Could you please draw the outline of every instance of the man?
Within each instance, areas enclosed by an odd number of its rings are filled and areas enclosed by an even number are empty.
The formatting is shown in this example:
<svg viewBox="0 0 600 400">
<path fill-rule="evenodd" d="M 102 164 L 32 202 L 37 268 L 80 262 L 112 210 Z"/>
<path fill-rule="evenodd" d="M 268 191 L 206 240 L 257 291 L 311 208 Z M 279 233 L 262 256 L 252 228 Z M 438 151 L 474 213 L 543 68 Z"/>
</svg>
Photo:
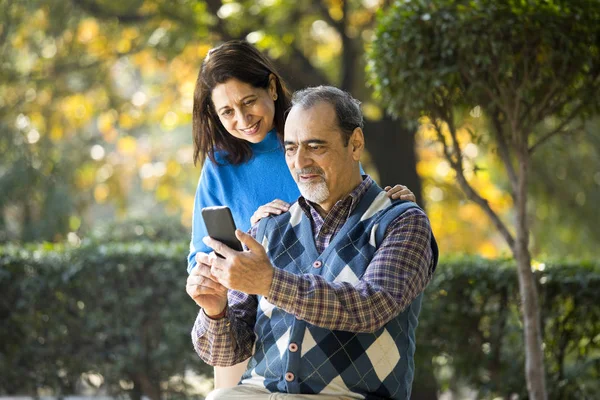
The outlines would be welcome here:
<svg viewBox="0 0 600 400">
<path fill-rule="evenodd" d="M 437 262 L 437 247 L 426 215 L 414 203 L 390 200 L 369 176 L 361 176 L 359 161 L 365 146 L 359 102 L 343 91 L 332 87 L 315 87 L 295 93 L 285 127 L 285 147 L 286 161 L 302 195 L 287 213 L 263 219 L 247 234 L 237 230 L 236 235 L 248 250 L 237 252 L 210 238 L 204 242 L 222 256 L 198 254 L 198 265 L 187 280 L 187 292 L 201 308 L 192 332 L 194 346 L 201 358 L 210 365 L 228 366 L 252 356 L 240 385 L 234 388 L 216 390 L 209 395 L 209 399 L 320 399 L 373 398 L 409 399 L 414 371 L 415 332 L 423 291 L 434 273 Z"/>
</svg>

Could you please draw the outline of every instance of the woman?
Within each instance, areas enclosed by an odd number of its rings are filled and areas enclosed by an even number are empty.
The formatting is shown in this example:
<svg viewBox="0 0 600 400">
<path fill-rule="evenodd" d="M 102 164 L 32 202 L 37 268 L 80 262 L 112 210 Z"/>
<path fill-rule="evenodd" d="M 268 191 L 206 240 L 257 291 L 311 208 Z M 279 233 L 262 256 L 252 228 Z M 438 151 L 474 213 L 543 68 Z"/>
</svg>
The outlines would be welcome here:
<svg viewBox="0 0 600 400">
<path fill-rule="evenodd" d="M 270 214 L 279 214 L 288 210 L 289 204 L 295 201 L 300 194 L 286 164 L 282 143 L 285 113 L 290 104 L 290 96 L 281 78 L 270 61 L 252 45 L 243 41 L 230 41 L 210 51 L 203 62 L 197 81 L 194 96 L 193 116 L 194 162 L 205 160 L 195 197 L 191 243 L 188 258 L 188 273 L 196 266 L 195 256 L 199 252 L 212 252 L 201 240 L 207 234 L 201 215 L 201 209 L 208 206 L 227 206 L 231 209 L 236 226 L 246 232 L 254 222 Z M 393 188 L 387 187 L 389 197 L 415 201 L 412 192 L 400 184 Z M 215 384 L 225 388 L 228 383 L 216 382 L 222 377 L 218 367 L 215 371 Z M 230 381 L 234 385 L 243 371 L 239 366 Z"/>
</svg>

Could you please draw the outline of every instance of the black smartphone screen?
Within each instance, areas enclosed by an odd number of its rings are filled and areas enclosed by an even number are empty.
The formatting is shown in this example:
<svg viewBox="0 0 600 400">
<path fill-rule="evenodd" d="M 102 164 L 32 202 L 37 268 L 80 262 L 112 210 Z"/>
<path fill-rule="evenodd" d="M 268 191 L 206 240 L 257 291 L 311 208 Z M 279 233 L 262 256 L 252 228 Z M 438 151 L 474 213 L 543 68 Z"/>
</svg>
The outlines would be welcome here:
<svg viewBox="0 0 600 400">
<path fill-rule="evenodd" d="M 234 250 L 239 251 L 243 251 L 243 247 L 235 235 L 235 224 L 230 209 L 225 206 L 215 206 L 213 207 L 206 207 L 202 209 L 202 215 L 208 234 L 210 237 L 223 243 Z"/>
</svg>

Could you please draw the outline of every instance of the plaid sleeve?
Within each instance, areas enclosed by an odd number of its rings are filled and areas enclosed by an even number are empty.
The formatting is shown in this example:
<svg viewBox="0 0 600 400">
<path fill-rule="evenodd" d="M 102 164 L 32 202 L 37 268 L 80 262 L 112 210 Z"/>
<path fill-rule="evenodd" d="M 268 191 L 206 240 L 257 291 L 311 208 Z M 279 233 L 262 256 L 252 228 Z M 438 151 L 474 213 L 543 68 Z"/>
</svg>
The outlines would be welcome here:
<svg viewBox="0 0 600 400">
<path fill-rule="evenodd" d="M 431 230 L 428 218 L 421 209 L 411 209 L 401 215 L 389 225 L 384 238 L 360 281 L 355 285 L 345 282 L 329 282 L 316 275 L 296 275 L 276 268 L 268 300 L 275 305 L 314 325 L 333 330 L 341 330 L 359 332 L 375 332 L 404 310 L 418 294 L 422 292 L 431 279 L 435 268 L 431 246 Z"/>
<path fill-rule="evenodd" d="M 228 307 L 225 317 L 217 320 L 209 319 L 202 309 L 199 313 L 191 332 L 194 349 L 203 361 L 212 366 L 230 366 L 238 363 L 251 356 L 255 338 L 253 330 L 257 307 L 257 297 L 231 290 L 228 293 Z"/>
<path fill-rule="evenodd" d="M 248 295 L 238 291 L 228 290 L 228 306 L 226 316 L 218 320 L 209 319 L 201 309 L 192 328 L 192 340 L 195 350 L 202 360 L 213 366 L 229 366 L 239 363 L 252 355 L 252 348 L 256 337 L 253 332 L 257 309 L 257 300 L 255 296 Z M 258 228 L 258 222 L 251 227 L 248 233 L 255 238 Z"/>
</svg>

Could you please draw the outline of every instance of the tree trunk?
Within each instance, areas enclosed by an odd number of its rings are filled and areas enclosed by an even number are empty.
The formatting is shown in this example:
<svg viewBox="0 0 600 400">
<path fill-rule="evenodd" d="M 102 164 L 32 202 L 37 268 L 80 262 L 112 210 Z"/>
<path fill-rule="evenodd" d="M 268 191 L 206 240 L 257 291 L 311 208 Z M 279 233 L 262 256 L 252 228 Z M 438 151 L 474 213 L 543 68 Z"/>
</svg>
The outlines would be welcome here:
<svg viewBox="0 0 600 400">
<path fill-rule="evenodd" d="M 427 365 L 415 365 L 415 374 L 413 382 L 412 391 L 410 396 L 411 400 L 438 400 L 438 385 L 434 373 L 434 368 L 430 358 L 429 357 Z M 418 346 L 417 347 L 417 351 L 419 351 Z"/>
<path fill-rule="evenodd" d="M 538 292 L 534 276 L 531 267 L 531 257 L 529 249 L 529 230 L 527 216 L 527 193 L 529 158 L 526 147 L 518 155 L 519 166 L 518 185 L 516 193 L 516 242 L 515 249 L 519 282 L 519 289 L 521 298 L 524 327 L 524 338 L 526 354 L 526 362 L 525 369 L 528 392 L 530 400 L 547 400 L 545 376 L 544 359 L 542 345 L 541 321 L 538 298 Z"/>
<path fill-rule="evenodd" d="M 161 392 L 160 383 L 159 379 L 153 380 L 150 376 L 143 374 L 136 374 L 135 385 L 141 387 L 141 392 L 151 400 L 161 400 Z"/>
<path fill-rule="evenodd" d="M 387 185 L 402 184 L 406 186 L 415 194 L 417 202 L 421 207 L 425 207 L 422 191 L 421 181 L 416 170 L 415 132 L 410 131 L 401 120 L 394 120 L 386 115 L 383 119 L 376 121 L 365 121 L 365 138 L 366 146 L 379 173 L 379 183 L 382 187 Z"/>
</svg>

